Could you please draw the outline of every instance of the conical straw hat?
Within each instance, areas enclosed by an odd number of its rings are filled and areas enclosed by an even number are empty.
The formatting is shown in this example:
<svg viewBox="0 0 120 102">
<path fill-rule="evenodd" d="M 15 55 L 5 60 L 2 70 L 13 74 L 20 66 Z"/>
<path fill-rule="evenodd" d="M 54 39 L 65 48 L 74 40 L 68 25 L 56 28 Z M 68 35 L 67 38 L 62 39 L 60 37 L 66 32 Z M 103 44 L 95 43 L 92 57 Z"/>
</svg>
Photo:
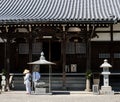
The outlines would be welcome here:
<svg viewBox="0 0 120 102">
<path fill-rule="evenodd" d="M 25 69 L 23 73 L 24 74 L 31 72 L 27 69 Z"/>
</svg>

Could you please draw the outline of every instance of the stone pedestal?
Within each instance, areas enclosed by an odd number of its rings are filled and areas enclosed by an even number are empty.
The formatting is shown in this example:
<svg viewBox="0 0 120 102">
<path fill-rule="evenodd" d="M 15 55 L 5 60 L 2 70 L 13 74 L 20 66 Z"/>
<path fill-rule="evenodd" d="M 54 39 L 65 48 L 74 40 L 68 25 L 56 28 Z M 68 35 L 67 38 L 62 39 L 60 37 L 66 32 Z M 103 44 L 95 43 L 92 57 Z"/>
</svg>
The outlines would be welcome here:
<svg viewBox="0 0 120 102">
<path fill-rule="evenodd" d="M 35 94 L 45 94 L 46 92 L 46 88 L 35 88 Z"/>
<path fill-rule="evenodd" d="M 100 94 L 109 95 L 114 95 L 114 91 L 112 91 L 112 87 L 110 86 L 102 86 L 100 92 Z"/>
<path fill-rule="evenodd" d="M 86 87 L 85 91 L 90 92 L 91 91 L 90 86 L 90 79 L 86 79 Z"/>
</svg>

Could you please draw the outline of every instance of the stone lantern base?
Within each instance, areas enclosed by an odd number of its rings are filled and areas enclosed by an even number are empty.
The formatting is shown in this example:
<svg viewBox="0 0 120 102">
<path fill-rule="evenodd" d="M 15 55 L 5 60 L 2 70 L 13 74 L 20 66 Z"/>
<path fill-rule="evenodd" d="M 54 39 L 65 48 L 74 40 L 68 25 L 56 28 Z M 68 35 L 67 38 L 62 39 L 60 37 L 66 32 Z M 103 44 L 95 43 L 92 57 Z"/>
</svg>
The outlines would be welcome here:
<svg viewBox="0 0 120 102">
<path fill-rule="evenodd" d="M 110 86 L 102 86 L 100 92 L 100 94 L 109 95 L 114 95 L 114 91 L 112 91 L 112 87 Z"/>
</svg>

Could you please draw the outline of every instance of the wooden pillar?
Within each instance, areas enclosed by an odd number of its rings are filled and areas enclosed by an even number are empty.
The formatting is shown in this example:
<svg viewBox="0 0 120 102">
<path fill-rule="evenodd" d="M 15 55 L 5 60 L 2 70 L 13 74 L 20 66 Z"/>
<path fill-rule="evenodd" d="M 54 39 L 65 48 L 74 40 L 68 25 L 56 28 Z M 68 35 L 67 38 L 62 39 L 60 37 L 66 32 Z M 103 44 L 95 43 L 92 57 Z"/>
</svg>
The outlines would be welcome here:
<svg viewBox="0 0 120 102">
<path fill-rule="evenodd" d="M 29 43 L 29 62 L 32 62 L 32 39 L 31 34 L 30 32 Z"/>
<path fill-rule="evenodd" d="M 9 91 L 10 90 L 9 85 L 9 80 L 10 66 L 10 42 L 9 33 L 10 33 L 8 29 L 8 27 L 6 27 L 6 31 L 5 36 L 6 39 L 5 44 L 5 63 L 3 64 L 5 64 L 6 78 L 6 90 Z"/>
<path fill-rule="evenodd" d="M 32 43 L 33 41 L 31 29 L 31 25 L 29 25 L 29 62 L 32 62 Z M 32 70 L 32 66 L 31 65 L 29 66 L 30 70 Z"/>
<path fill-rule="evenodd" d="M 110 30 L 111 42 L 113 42 L 113 24 L 110 24 Z"/>
<path fill-rule="evenodd" d="M 86 49 L 87 60 L 86 61 L 86 71 L 91 69 L 91 36 L 88 36 L 86 44 L 87 44 Z M 91 35 L 90 29 L 90 25 L 88 25 L 87 28 L 88 35 Z"/>
<path fill-rule="evenodd" d="M 88 78 L 89 74 L 91 77 L 91 39 L 94 33 L 95 28 L 93 24 L 92 29 L 90 25 L 90 23 L 87 27 L 87 33 L 88 31 L 87 35 L 88 33 L 87 42 L 87 53 L 86 51 L 87 55 L 86 65 L 87 63 L 86 72 L 86 87 L 85 91 L 91 91 L 90 85 L 91 83 L 90 82 L 90 78 Z"/>
<path fill-rule="evenodd" d="M 86 63 L 87 67 L 86 70 L 90 70 L 91 68 L 91 43 L 89 39 L 87 41 L 87 53 L 86 51 L 87 55 L 87 62 L 86 60 L 87 65 Z"/>
<path fill-rule="evenodd" d="M 110 62 L 113 67 L 113 62 L 114 64 L 113 60 L 114 62 L 114 58 L 113 45 L 114 47 L 113 40 L 113 24 L 110 24 L 110 41 L 111 39 L 110 44 Z"/>
<path fill-rule="evenodd" d="M 4 70 L 7 71 L 7 54 L 6 56 L 7 52 L 6 48 L 7 50 L 7 33 L 5 33 L 5 38 L 6 40 L 4 40 Z"/>
<path fill-rule="evenodd" d="M 91 70 L 91 39 L 94 34 L 95 30 L 95 25 L 94 24 L 92 25 L 89 24 L 87 27 L 88 36 L 87 41 L 87 63 L 86 61 L 87 65 L 87 70 Z"/>
<path fill-rule="evenodd" d="M 52 69 L 51 65 L 49 65 L 49 93 L 51 93 L 51 77 Z M 51 40 L 49 38 L 49 61 L 51 61 Z"/>
<path fill-rule="evenodd" d="M 66 37 L 65 26 L 67 25 L 62 25 L 63 27 L 63 35 L 62 46 L 61 50 L 62 54 L 62 63 L 63 77 L 63 89 L 66 89 L 66 74 L 65 70 L 66 60 Z"/>
<path fill-rule="evenodd" d="M 9 91 L 10 90 L 9 87 L 9 79 L 10 67 L 10 39 L 8 37 L 7 39 L 6 52 L 6 65 L 7 71 L 6 69 L 7 73 L 7 77 L 6 75 L 7 83 L 6 89 Z"/>
</svg>

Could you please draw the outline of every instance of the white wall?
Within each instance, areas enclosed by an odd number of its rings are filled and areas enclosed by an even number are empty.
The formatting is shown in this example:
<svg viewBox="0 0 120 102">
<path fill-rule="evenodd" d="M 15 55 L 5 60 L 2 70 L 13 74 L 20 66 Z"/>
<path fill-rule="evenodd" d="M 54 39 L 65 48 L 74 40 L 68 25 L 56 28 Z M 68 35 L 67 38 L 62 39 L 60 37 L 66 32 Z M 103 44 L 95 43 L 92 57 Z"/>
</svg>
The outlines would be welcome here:
<svg viewBox="0 0 120 102">
<path fill-rule="evenodd" d="M 110 37 L 111 39 L 110 34 L 111 33 L 97 33 L 97 34 L 99 37 L 98 38 L 96 37 L 91 40 L 92 41 L 110 41 Z M 120 33 L 113 33 L 113 41 L 120 41 Z M 120 23 L 116 24 L 114 24 L 113 27 L 113 31 L 120 31 Z M 97 28 L 96 31 L 110 31 L 110 27 L 106 28 Z"/>
</svg>

